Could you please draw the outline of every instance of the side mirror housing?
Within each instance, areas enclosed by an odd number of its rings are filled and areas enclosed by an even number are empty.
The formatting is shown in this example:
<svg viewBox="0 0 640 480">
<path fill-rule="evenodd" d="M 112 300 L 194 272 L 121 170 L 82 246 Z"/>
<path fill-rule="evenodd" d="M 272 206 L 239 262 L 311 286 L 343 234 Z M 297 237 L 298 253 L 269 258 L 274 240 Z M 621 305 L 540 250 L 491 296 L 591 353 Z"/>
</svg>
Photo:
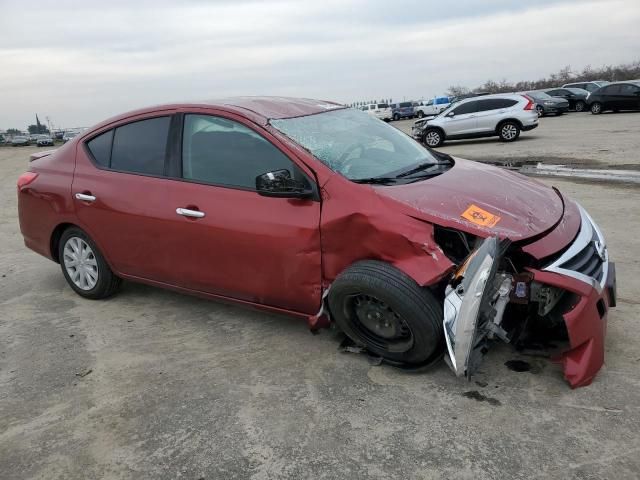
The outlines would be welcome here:
<svg viewBox="0 0 640 480">
<path fill-rule="evenodd" d="M 297 198 L 299 199 L 312 198 L 314 194 L 313 189 L 308 186 L 305 182 L 298 181 L 292 178 L 289 170 L 284 169 L 267 172 L 256 177 L 256 190 L 259 195 L 268 197 L 287 198 Z"/>
<path fill-rule="evenodd" d="M 452 110 L 451 112 L 447 113 L 446 117 L 453 117 L 455 116 L 455 112 Z"/>
</svg>

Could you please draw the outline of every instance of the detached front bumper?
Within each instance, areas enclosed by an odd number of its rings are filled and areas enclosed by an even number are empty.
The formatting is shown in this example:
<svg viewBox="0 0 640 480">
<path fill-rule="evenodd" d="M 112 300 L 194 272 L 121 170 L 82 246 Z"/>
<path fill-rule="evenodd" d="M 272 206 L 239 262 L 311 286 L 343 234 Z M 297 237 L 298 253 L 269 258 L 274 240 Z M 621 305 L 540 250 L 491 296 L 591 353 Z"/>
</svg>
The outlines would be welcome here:
<svg viewBox="0 0 640 480">
<path fill-rule="evenodd" d="M 580 207 L 582 220 L 580 230 L 575 240 L 561 256 L 541 270 L 532 270 L 535 281 L 562 289 L 573 294 L 573 300 L 566 307 L 562 313 L 569 339 L 569 349 L 561 354 L 557 360 L 562 364 L 565 378 L 573 388 L 589 385 L 604 363 L 604 347 L 608 310 L 616 305 L 616 279 L 615 264 L 609 261 L 608 253 L 603 235 L 586 211 Z"/>
</svg>

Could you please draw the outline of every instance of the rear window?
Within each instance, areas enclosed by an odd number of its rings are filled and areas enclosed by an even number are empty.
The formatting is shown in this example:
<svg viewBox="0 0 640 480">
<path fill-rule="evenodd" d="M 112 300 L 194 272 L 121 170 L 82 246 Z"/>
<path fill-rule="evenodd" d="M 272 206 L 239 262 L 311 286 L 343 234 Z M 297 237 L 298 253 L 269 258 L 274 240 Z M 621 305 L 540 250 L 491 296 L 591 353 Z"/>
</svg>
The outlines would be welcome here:
<svg viewBox="0 0 640 480">
<path fill-rule="evenodd" d="M 111 160 L 111 168 L 116 170 L 153 175 L 163 175 L 170 121 L 170 117 L 159 117 L 132 123 L 116 128 L 113 141 Z"/>
<path fill-rule="evenodd" d="M 412 107 L 412 102 L 403 102 L 399 104 L 399 107 L 403 108 Z"/>
<path fill-rule="evenodd" d="M 110 160 L 113 134 L 113 130 L 110 130 L 102 134 L 87 142 L 87 146 L 96 163 L 100 166 L 108 168 L 110 167 Z"/>
<path fill-rule="evenodd" d="M 446 104 L 450 103 L 448 98 L 446 97 L 442 97 L 440 98 L 436 98 L 435 100 L 435 104 L 439 105 L 444 104 Z"/>
<path fill-rule="evenodd" d="M 378 103 L 377 108 L 381 109 L 383 108 L 387 108 L 390 106 L 387 104 L 381 103 L 383 104 L 379 104 Z"/>
</svg>

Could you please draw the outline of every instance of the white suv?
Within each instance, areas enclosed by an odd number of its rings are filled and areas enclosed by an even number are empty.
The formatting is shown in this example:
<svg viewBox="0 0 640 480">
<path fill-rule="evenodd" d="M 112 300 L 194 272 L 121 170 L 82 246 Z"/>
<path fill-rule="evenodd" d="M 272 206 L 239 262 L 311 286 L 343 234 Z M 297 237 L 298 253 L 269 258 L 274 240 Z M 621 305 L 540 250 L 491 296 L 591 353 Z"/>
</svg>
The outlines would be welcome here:
<svg viewBox="0 0 640 480">
<path fill-rule="evenodd" d="M 497 136 L 502 140 L 507 142 L 514 141 L 519 137 L 521 131 L 532 130 L 538 126 L 538 114 L 536 110 L 534 101 L 526 95 L 512 94 L 497 94 L 466 99 L 453 104 L 436 117 L 416 121 L 412 129 L 412 136 L 419 141 L 430 147 L 438 147 L 447 140 L 462 139 Z"/>
<path fill-rule="evenodd" d="M 388 104 L 384 103 L 379 103 L 377 104 L 371 104 L 363 106 L 362 110 L 382 120 L 386 121 L 390 121 L 392 118 L 392 108 Z"/>
</svg>

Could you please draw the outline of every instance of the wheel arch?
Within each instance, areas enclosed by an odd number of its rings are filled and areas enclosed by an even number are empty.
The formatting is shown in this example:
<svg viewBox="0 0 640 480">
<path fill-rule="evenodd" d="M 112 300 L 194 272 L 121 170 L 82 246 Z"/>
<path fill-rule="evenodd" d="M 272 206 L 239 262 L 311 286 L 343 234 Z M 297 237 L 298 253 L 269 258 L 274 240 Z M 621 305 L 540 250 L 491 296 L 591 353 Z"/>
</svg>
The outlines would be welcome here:
<svg viewBox="0 0 640 480">
<path fill-rule="evenodd" d="M 66 230 L 73 227 L 83 229 L 76 224 L 68 222 L 64 222 L 57 225 L 53 230 L 50 237 L 50 241 L 49 245 L 51 257 L 56 263 L 60 263 L 59 254 L 59 243 L 63 233 Z"/>
<path fill-rule="evenodd" d="M 520 129 L 522 129 L 523 125 L 521 121 L 516 118 L 510 117 L 508 118 L 503 119 L 496 125 L 495 132 L 497 134 L 499 134 L 500 129 L 504 123 L 509 122 L 513 122 L 517 124 Z"/>
</svg>

